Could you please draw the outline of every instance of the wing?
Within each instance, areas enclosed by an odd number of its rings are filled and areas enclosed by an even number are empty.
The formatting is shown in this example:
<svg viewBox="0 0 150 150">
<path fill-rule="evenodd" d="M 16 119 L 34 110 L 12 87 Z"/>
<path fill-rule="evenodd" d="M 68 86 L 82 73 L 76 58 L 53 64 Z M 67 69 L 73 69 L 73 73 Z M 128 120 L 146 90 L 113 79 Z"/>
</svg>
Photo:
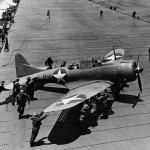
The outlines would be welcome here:
<svg viewBox="0 0 150 150">
<path fill-rule="evenodd" d="M 45 109 L 44 112 L 48 112 L 57 111 L 70 108 L 74 106 L 79 104 L 80 103 L 97 94 L 104 90 L 112 85 L 113 85 L 113 83 L 108 81 L 93 81 L 77 87 L 71 90 L 64 96 L 58 101 L 54 103 Z"/>
</svg>

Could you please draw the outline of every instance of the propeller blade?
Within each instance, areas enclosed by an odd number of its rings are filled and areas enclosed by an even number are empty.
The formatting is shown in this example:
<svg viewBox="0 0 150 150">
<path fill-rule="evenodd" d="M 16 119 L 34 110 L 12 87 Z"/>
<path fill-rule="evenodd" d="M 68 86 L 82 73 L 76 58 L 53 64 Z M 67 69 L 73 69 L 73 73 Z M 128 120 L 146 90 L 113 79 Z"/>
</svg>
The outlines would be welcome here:
<svg viewBox="0 0 150 150">
<path fill-rule="evenodd" d="M 138 54 L 137 66 L 138 69 L 139 67 L 139 56 Z"/>
<path fill-rule="evenodd" d="M 136 102 L 133 104 L 132 109 L 136 106 L 139 101 L 140 96 L 140 92 L 139 91 L 138 95 L 137 99 L 138 98 Z"/>
<path fill-rule="evenodd" d="M 135 71 L 137 74 L 138 83 L 141 94 L 142 92 L 142 86 L 140 76 L 140 74 L 143 70 L 143 68 L 140 68 L 139 63 L 139 56 L 138 54 L 137 66 L 135 70 Z"/>
<path fill-rule="evenodd" d="M 113 45 L 114 58 L 115 61 L 116 59 L 116 55 L 115 50 Z"/>
<path fill-rule="evenodd" d="M 142 93 L 142 86 L 140 77 L 139 72 L 137 75 L 139 88 L 141 93 Z"/>
</svg>

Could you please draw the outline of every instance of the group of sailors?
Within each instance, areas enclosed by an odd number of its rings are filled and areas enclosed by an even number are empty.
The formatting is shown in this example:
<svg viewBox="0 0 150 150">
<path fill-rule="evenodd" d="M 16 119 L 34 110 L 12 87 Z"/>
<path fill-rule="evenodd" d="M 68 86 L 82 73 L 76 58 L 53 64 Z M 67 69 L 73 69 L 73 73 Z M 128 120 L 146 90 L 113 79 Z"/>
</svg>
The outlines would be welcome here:
<svg viewBox="0 0 150 150">
<path fill-rule="evenodd" d="M 11 21 L 13 24 L 14 20 L 14 13 L 16 12 L 17 6 L 14 6 L 10 5 L 8 9 L 2 13 L 2 19 L 7 21 Z"/>
<path fill-rule="evenodd" d="M 16 79 L 13 83 L 13 94 L 12 105 L 13 105 L 17 104 L 18 106 L 17 110 L 19 114 L 19 119 L 22 119 L 23 117 L 25 107 L 27 102 L 28 102 L 29 106 L 30 105 L 30 101 L 35 99 L 37 98 L 34 98 L 35 85 L 36 79 L 37 78 L 30 79 L 32 78 L 28 76 L 25 84 L 24 85 L 20 85 L 19 82 L 19 78 Z M 42 120 L 43 120 L 49 115 L 47 114 L 43 115 L 43 111 L 40 113 L 39 114 L 35 112 L 32 117 L 31 119 L 32 121 L 32 131 L 30 141 L 30 147 L 32 147 L 36 145 L 35 142 L 34 142 L 37 136 L 40 129 L 40 127 L 42 124 Z"/>
<path fill-rule="evenodd" d="M 54 63 L 54 62 L 51 57 L 48 57 L 45 62 L 45 66 L 47 67 L 47 71 L 49 69 L 52 69 L 52 67 Z M 67 66 L 69 67 L 66 67 L 70 70 L 79 69 L 80 67 L 79 63 L 73 63 Z M 93 60 L 91 68 L 92 67 L 97 67 L 101 66 L 101 61 L 99 61 L 95 59 L 96 60 Z M 66 61 L 65 60 L 61 63 L 61 67 L 65 67 L 66 65 Z"/>
<path fill-rule="evenodd" d="M 112 110 L 112 104 L 114 103 L 115 99 L 115 92 L 113 88 L 111 87 L 108 88 L 100 93 L 99 93 L 96 95 L 85 101 L 80 111 L 80 115 L 79 120 L 81 124 L 82 130 L 82 134 L 85 134 L 87 130 L 88 126 L 97 126 L 98 124 L 98 120 L 99 118 L 104 119 L 108 119 L 108 117 L 110 113 Z"/>
<path fill-rule="evenodd" d="M 109 115 L 115 112 L 112 111 L 112 106 L 114 102 L 115 101 L 117 100 L 121 89 L 122 91 L 124 87 L 129 87 L 129 86 L 126 81 L 127 80 L 123 80 L 121 81 L 117 83 L 117 82 L 113 85 L 112 86 L 107 88 L 101 92 L 96 95 L 85 101 L 84 102 L 82 107 L 80 111 L 80 115 L 79 120 L 81 124 L 82 132 L 82 134 L 86 134 L 88 126 L 97 126 L 98 124 L 98 119 L 108 119 Z"/>
<path fill-rule="evenodd" d="M 136 16 L 136 11 L 134 10 L 131 16 L 134 18 L 140 19 L 139 18 L 139 16 Z M 109 8 L 112 10 L 116 11 L 117 7 L 115 5 L 114 8 L 111 4 Z M 103 15 L 103 10 L 101 10 L 99 11 L 100 17 L 100 19 Z"/>
<path fill-rule="evenodd" d="M 5 44 L 3 43 L 7 40 L 8 30 L 10 29 L 11 23 L 14 23 L 14 17 L 17 9 L 17 5 L 15 6 L 10 5 L 8 9 L 2 13 L 2 19 L 0 20 L 5 21 L 5 23 L 2 27 L 1 25 L 0 32 L 0 36 L 2 40 L 2 44 Z"/>
<path fill-rule="evenodd" d="M 19 78 L 18 78 L 14 81 L 13 82 L 13 92 L 12 105 L 18 104 L 16 105 L 18 105 L 18 109 L 17 110 L 19 114 L 19 118 L 20 120 L 23 116 L 25 107 L 26 105 L 27 100 L 30 105 L 30 101 L 36 99 L 34 98 L 35 82 L 36 78 L 31 79 L 31 77 L 27 77 L 27 82 L 26 80 L 25 85 L 20 85 L 19 82 Z"/>
<path fill-rule="evenodd" d="M 18 78 L 14 81 L 13 82 L 13 90 L 12 105 L 18 105 L 17 112 L 18 110 L 19 115 L 19 119 L 22 119 L 23 117 L 25 107 L 27 102 L 30 106 L 30 101 L 36 99 L 34 96 L 35 86 L 36 78 L 30 79 L 32 78 L 28 76 L 24 85 L 20 85 L 19 80 L 19 78 Z M 35 142 L 34 142 L 37 136 L 40 129 L 40 127 L 42 124 L 42 120 L 43 120 L 49 115 L 47 114 L 43 115 L 44 113 L 43 111 L 39 114 L 35 112 L 33 115 L 31 119 L 32 121 L 32 131 L 30 141 L 30 147 L 36 146 Z M 8 91 L 9 90 L 4 87 L 4 81 L 1 81 L 0 90 L 0 92 L 4 91 Z"/>
<path fill-rule="evenodd" d="M 49 69 L 52 69 L 52 64 L 53 66 L 54 62 L 51 57 L 48 57 L 45 62 L 45 66 L 47 67 L 47 71 Z M 66 65 L 66 61 L 64 60 L 61 65 L 61 67 L 65 67 Z"/>
</svg>

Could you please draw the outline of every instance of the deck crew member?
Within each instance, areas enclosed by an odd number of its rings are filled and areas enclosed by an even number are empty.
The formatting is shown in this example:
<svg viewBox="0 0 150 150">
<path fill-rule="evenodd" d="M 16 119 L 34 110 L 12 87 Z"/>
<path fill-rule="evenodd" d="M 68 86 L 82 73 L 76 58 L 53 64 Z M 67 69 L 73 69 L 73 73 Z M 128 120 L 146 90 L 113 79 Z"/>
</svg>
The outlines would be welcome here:
<svg viewBox="0 0 150 150">
<path fill-rule="evenodd" d="M 18 110 L 19 115 L 19 119 L 21 119 L 23 117 L 24 111 L 26 104 L 27 100 L 29 105 L 30 105 L 30 99 L 28 94 L 26 93 L 25 92 L 22 88 L 20 91 L 20 92 L 16 97 L 16 99 L 18 107 L 17 112 Z"/>
<path fill-rule="evenodd" d="M 134 10 L 132 14 L 132 17 L 135 18 L 136 16 L 136 11 Z"/>
<path fill-rule="evenodd" d="M 0 93 L 3 91 L 9 91 L 9 89 L 6 89 L 4 86 L 5 81 L 1 81 L 0 89 Z"/>
<path fill-rule="evenodd" d="M 30 140 L 30 147 L 31 147 L 35 146 L 35 142 L 34 142 L 38 134 L 40 127 L 42 124 L 42 120 L 43 120 L 49 115 L 47 114 L 42 117 L 41 117 L 43 114 L 43 110 L 40 114 L 34 113 L 33 117 L 31 118 L 32 122 L 32 132 Z"/>
<path fill-rule="evenodd" d="M 97 126 L 98 125 L 97 118 L 97 111 L 96 98 L 95 97 L 91 97 L 90 100 L 90 117 L 89 115 L 90 119 L 89 117 L 90 121 L 90 125 L 93 126 Z"/>
<path fill-rule="evenodd" d="M 20 88 L 19 79 L 18 77 L 14 82 L 13 80 L 13 94 L 12 105 L 15 105 L 15 99 L 19 92 L 20 92 Z"/>
<path fill-rule="evenodd" d="M 31 79 L 31 77 L 27 77 L 26 86 L 26 92 L 29 96 L 31 100 L 32 100 L 36 99 L 34 97 L 35 86 L 35 82 L 36 78 Z"/>
<path fill-rule="evenodd" d="M 25 83 L 25 90 L 28 95 L 29 95 L 30 91 L 29 81 L 30 83 L 31 79 L 31 76 L 30 78 L 28 75 L 27 80 Z"/>
<path fill-rule="evenodd" d="M 66 65 L 66 61 L 64 60 L 61 65 L 61 67 L 65 67 Z"/>
<path fill-rule="evenodd" d="M 35 86 L 36 78 L 35 78 L 31 79 L 31 81 L 29 82 L 30 92 L 29 97 L 30 95 L 30 99 L 35 100 L 33 99 L 37 99 L 35 98 L 34 97 Z"/>
<path fill-rule="evenodd" d="M 97 120 L 102 113 L 103 107 L 103 100 L 102 99 L 104 98 L 101 97 L 101 93 L 99 93 L 94 97 L 96 97 L 96 101 L 97 111 Z"/>
<path fill-rule="evenodd" d="M 104 11 L 100 10 L 100 18 L 103 16 L 103 12 Z"/>
<path fill-rule="evenodd" d="M 52 66 L 54 62 L 53 61 L 51 57 L 48 57 L 46 61 L 45 62 L 45 66 L 49 68 L 46 69 L 52 69 Z"/>
<path fill-rule="evenodd" d="M 112 89 L 111 88 L 107 88 L 106 90 L 107 94 L 107 99 L 108 111 L 111 111 L 112 109 L 112 105 L 114 102 L 114 94 Z"/>
<path fill-rule="evenodd" d="M 88 104 L 84 103 L 82 108 L 80 112 L 81 114 L 79 120 L 81 124 L 82 130 L 82 134 L 85 134 L 87 130 L 87 125 L 89 116 L 89 112 L 90 110 Z"/>
<path fill-rule="evenodd" d="M 106 92 L 104 91 L 102 91 L 101 94 L 100 98 L 99 98 L 101 102 L 102 106 L 102 110 L 101 113 L 102 111 L 102 116 L 99 118 L 104 119 L 108 119 L 108 105 L 107 101 Z"/>
<path fill-rule="evenodd" d="M 47 14 L 48 19 L 50 19 L 50 9 L 49 11 L 48 9 Z"/>
</svg>

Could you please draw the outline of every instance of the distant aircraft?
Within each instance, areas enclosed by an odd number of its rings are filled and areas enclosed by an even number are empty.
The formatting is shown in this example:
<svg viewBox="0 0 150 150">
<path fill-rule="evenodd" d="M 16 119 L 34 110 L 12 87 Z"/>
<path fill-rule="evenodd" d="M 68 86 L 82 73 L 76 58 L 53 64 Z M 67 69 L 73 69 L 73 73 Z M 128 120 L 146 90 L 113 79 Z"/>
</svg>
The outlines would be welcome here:
<svg viewBox="0 0 150 150">
<path fill-rule="evenodd" d="M 36 83 L 43 83 L 43 85 L 49 83 L 54 83 L 63 85 L 63 86 L 68 88 L 68 93 L 62 97 L 62 98 L 51 105 L 44 110 L 44 112 L 48 112 L 61 110 L 65 109 L 70 108 L 101 92 L 107 88 L 113 85 L 117 82 L 121 82 L 124 80 L 127 82 L 131 82 L 136 80 L 137 78 L 140 90 L 142 92 L 141 80 L 139 75 L 143 70 L 139 65 L 139 56 L 137 63 L 133 60 L 123 60 L 124 53 L 124 49 L 117 49 L 110 52 L 100 61 L 98 61 L 98 65 L 96 67 L 92 67 L 93 63 L 93 59 L 82 60 L 80 63 L 79 67 L 70 69 L 70 66 L 63 67 L 51 69 L 49 70 L 45 70 L 33 67 L 27 61 L 19 52 L 15 56 L 16 76 L 20 79 L 19 83 L 23 85 L 26 81 L 26 79 L 29 75 L 32 78 L 36 78 Z M 8 89 L 12 89 L 13 88 L 13 84 L 11 83 L 4 88 Z"/>
</svg>

